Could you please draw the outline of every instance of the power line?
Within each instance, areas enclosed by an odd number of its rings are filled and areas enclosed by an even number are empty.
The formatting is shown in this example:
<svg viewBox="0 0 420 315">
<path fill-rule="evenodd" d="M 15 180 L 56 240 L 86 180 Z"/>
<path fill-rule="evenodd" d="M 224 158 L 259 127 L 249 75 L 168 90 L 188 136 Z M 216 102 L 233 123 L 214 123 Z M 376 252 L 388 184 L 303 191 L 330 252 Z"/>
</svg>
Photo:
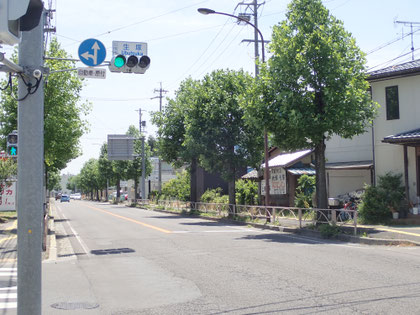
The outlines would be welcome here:
<svg viewBox="0 0 420 315">
<path fill-rule="evenodd" d="M 206 0 L 194 4 L 177 9 L 158 15 L 154 16 L 150 18 L 146 19 L 133 23 L 123 26 L 119 27 L 109 31 L 94 36 L 94 38 L 105 35 L 127 28 L 146 22 L 174 13 L 188 8 L 197 6 L 197 5 L 208 1 Z"/>
</svg>

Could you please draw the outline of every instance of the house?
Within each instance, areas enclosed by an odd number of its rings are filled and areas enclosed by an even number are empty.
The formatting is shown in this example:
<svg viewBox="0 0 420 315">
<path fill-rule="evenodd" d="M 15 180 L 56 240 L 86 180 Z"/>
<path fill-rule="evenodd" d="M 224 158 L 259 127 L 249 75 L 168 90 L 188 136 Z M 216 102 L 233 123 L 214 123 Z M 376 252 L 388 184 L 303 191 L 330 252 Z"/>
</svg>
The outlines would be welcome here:
<svg viewBox="0 0 420 315">
<path fill-rule="evenodd" d="M 268 164 L 270 172 L 269 184 L 270 190 L 269 204 L 273 206 L 294 206 L 295 192 L 297 185 L 297 181 L 300 176 L 305 174 L 310 175 L 315 175 L 315 171 L 311 165 L 314 155 L 311 149 L 294 152 L 283 152 L 278 148 L 274 147 L 269 152 L 269 160 Z M 262 204 L 265 204 L 265 181 L 262 176 L 260 178 L 260 192 Z M 250 178 L 250 175 L 246 175 L 241 178 Z M 260 168 L 264 169 L 265 165 L 263 163 Z M 262 169 L 261 176 L 263 171 Z"/>
<path fill-rule="evenodd" d="M 337 136 L 329 140 L 326 147 L 328 195 L 331 197 L 360 188 L 365 184 L 375 184 L 378 177 L 388 172 L 403 174 L 403 183 L 406 188 L 406 193 L 412 204 L 417 204 L 420 197 L 420 60 L 415 60 L 368 73 L 368 80 L 370 84 L 372 99 L 381 105 L 371 128 L 365 133 L 352 139 L 343 139 Z"/>
</svg>

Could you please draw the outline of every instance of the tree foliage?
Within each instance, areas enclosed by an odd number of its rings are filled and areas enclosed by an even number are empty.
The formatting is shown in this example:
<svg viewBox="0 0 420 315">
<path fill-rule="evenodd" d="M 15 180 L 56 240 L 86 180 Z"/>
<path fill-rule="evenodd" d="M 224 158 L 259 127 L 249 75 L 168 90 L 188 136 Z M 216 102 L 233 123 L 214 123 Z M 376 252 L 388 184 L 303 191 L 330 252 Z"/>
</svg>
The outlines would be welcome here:
<svg viewBox="0 0 420 315">
<path fill-rule="evenodd" d="M 375 107 L 370 98 L 366 79 L 364 55 L 357 46 L 355 40 L 343 27 L 343 23 L 332 16 L 319 0 L 293 0 L 289 5 L 289 10 L 286 15 L 287 19 L 274 27 L 270 49 L 272 56 L 262 70 L 262 76 L 252 93 L 258 95 L 251 103 L 249 110 L 250 115 L 273 134 L 276 144 L 285 149 L 293 150 L 307 148 L 313 148 L 315 152 L 316 181 L 318 206 L 325 209 L 327 205 L 325 170 L 325 141 L 335 134 L 347 138 L 363 133 L 370 124 L 374 116 Z"/>
<path fill-rule="evenodd" d="M 47 171 L 55 171 L 65 168 L 67 163 L 81 154 L 79 142 L 80 137 L 87 131 L 87 122 L 82 118 L 89 112 L 89 104 L 80 102 L 80 93 L 82 89 L 82 81 L 77 75 L 75 71 L 64 71 L 60 72 L 52 73 L 46 77 L 44 85 L 45 102 L 44 103 L 44 158 Z M 8 133 L 14 130 L 18 130 L 17 125 L 17 102 L 8 91 L 4 91 L 0 100 L 0 120 L 2 124 L 0 128 L 0 134 L 4 137 L 2 141 L 2 147 L 5 148 L 5 139 Z M 52 38 L 45 56 L 60 58 L 71 58 L 61 47 L 56 38 Z M 45 64 L 51 71 L 70 69 L 76 68 L 74 61 L 59 61 L 46 59 Z M 14 95 L 17 95 L 17 83 L 14 79 L 15 83 L 13 85 Z M 17 60 L 16 51 L 12 59 Z"/>
</svg>

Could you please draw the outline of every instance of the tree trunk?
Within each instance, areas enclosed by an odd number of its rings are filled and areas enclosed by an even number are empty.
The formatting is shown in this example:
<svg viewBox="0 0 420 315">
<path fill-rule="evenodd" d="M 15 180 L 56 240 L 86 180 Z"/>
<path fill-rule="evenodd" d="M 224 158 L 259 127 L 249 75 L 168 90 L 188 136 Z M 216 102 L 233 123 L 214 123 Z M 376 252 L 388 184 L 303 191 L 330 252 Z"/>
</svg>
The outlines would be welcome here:
<svg viewBox="0 0 420 315">
<path fill-rule="evenodd" d="M 320 142 L 315 145 L 315 159 L 316 181 L 316 200 L 317 208 L 322 209 L 327 209 L 328 205 L 327 191 L 326 182 L 325 157 L 325 151 L 326 147 L 325 142 L 325 137 Z"/>
<path fill-rule="evenodd" d="M 134 179 L 134 192 L 135 190 L 134 197 L 135 201 L 134 201 L 135 203 L 137 199 L 140 199 L 138 193 L 138 180 Z M 149 192 L 150 194 L 150 189 Z"/>
<path fill-rule="evenodd" d="M 197 159 L 195 158 L 194 157 L 191 161 L 190 181 L 190 201 L 193 202 L 197 202 Z"/>
<path fill-rule="evenodd" d="M 96 189 L 96 201 L 100 202 L 98 201 L 100 201 L 99 196 L 99 191 L 100 190 Z"/>
<path fill-rule="evenodd" d="M 231 211 L 229 214 L 230 217 L 232 217 L 236 214 L 235 211 L 236 200 L 235 191 L 235 179 L 228 181 L 228 185 L 229 203 Z"/>
<path fill-rule="evenodd" d="M 120 179 L 118 178 L 116 182 L 116 190 L 117 188 L 116 195 L 116 203 L 119 203 L 120 199 L 120 189 L 121 191 L 120 183 Z"/>
</svg>

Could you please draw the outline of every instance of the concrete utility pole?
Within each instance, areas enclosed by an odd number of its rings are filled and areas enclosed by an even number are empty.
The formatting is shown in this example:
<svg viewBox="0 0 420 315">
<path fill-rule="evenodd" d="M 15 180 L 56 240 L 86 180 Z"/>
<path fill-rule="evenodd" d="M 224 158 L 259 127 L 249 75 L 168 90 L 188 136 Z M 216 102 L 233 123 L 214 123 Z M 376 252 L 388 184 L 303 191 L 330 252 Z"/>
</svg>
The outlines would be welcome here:
<svg viewBox="0 0 420 315">
<path fill-rule="evenodd" d="M 35 91 L 37 82 L 33 76 L 24 79 L 19 77 L 18 95 L 19 99 L 18 106 L 18 125 L 19 143 L 18 166 L 17 198 L 18 210 L 18 286 L 18 302 L 17 313 L 21 315 L 41 315 L 41 273 L 42 230 L 44 195 L 43 183 L 44 159 L 44 93 L 42 76 L 38 80 L 38 87 Z M 19 48 L 19 65 L 25 69 L 38 70 L 42 69 L 43 63 L 43 42 L 44 12 L 39 25 L 30 31 L 22 32 L 22 39 Z M 27 92 L 32 90 L 33 94 Z"/>
<path fill-rule="evenodd" d="M 142 134 L 142 127 L 143 123 L 142 118 L 142 111 L 139 107 L 139 127 L 140 135 L 142 143 L 142 166 L 141 185 L 141 199 L 146 199 L 145 190 L 145 171 L 146 173 L 145 166 L 145 148 L 144 141 L 145 143 L 145 138 Z"/>
<path fill-rule="evenodd" d="M 155 89 L 154 92 L 159 94 L 160 95 L 152 98 L 151 99 L 159 98 L 160 100 L 159 110 L 161 113 L 162 109 L 162 105 L 163 93 L 166 93 L 170 91 L 168 91 L 163 89 L 162 86 L 162 82 L 160 82 L 160 89 Z M 161 165 L 161 161 L 159 157 L 158 160 L 158 189 L 159 193 L 161 193 L 162 183 L 162 176 Z"/>
<path fill-rule="evenodd" d="M 257 29 L 258 29 L 258 11 L 259 7 L 265 4 L 265 2 L 261 3 L 258 3 L 258 0 L 254 0 L 250 3 L 246 3 L 244 2 L 238 3 L 237 7 L 242 5 L 246 6 L 246 10 L 250 8 L 253 14 L 253 20 L 254 18 L 253 24 L 255 25 L 254 32 L 254 37 L 253 41 L 248 39 L 242 41 L 244 42 L 254 42 L 254 48 L 255 60 L 258 61 L 259 59 L 259 40 L 258 36 L 259 36 Z M 255 65 L 255 76 L 257 77 L 259 74 L 259 68 L 257 62 Z"/>
</svg>

